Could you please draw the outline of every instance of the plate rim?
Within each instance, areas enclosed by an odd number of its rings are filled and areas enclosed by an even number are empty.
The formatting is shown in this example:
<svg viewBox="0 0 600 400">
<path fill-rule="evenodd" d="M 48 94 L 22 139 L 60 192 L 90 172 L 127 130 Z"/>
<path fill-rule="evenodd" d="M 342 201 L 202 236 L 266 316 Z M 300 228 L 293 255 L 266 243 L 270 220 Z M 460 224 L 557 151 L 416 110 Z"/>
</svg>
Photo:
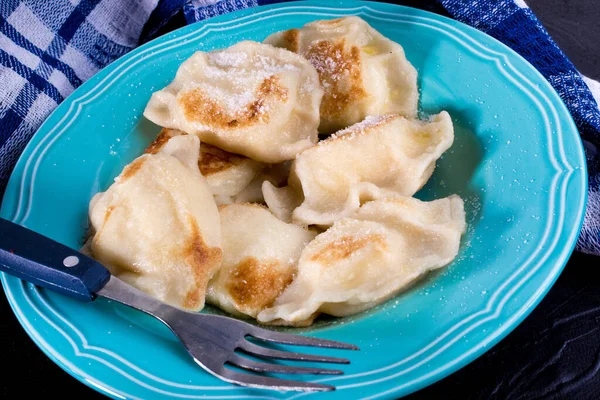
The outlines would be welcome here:
<svg viewBox="0 0 600 400">
<path fill-rule="evenodd" d="M 253 14 L 271 11 L 277 12 L 286 9 L 310 7 L 314 9 L 328 10 L 339 13 L 346 12 L 353 10 L 359 12 L 363 9 L 377 13 L 385 13 L 385 9 L 392 11 L 391 14 L 416 18 L 427 17 L 432 20 L 442 21 L 451 26 L 457 26 L 464 31 L 473 31 L 488 38 L 501 45 L 504 50 L 519 58 L 530 66 L 551 91 L 567 118 L 565 122 L 577 133 L 577 130 L 572 117 L 555 91 L 540 73 L 516 52 L 492 37 L 469 26 L 448 18 L 422 10 L 409 7 L 391 4 L 358 1 L 344 2 L 329 2 L 325 4 L 314 1 L 303 2 L 281 3 L 253 8 L 249 10 L 242 10 L 207 20 L 198 22 L 178 29 L 164 36 L 161 41 L 153 40 L 143 45 L 117 60 L 86 82 L 101 81 L 104 76 L 139 53 L 170 40 L 181 40 L 182 30 L 189 29 L 190 34 L 197 32 L 210 24 L 217 25 L 221 23 L 232 23 L 242 18 L 254 19 Z M 564 255 L 552 264 L 559 266 L 549 282 L 537 292 L 536 296 L 516 319 L 511 322 L 509 326 L 493 337 L 483 352 L 480 347 L 469 356 L 425 380 L 413 385 L 413 389 L 402 394 L 407 394 L 437 381 L 461 368 L 480 356 L 518 326 L 521 322 L 537 305 L 553 285 L 560 274 L 575 246 L 578 232 L 581 228 L 585 214 L 585 207 L 587 200 L 587 168 L 583 157 L 583 164 L 579 168 L 583 175 L 584 184 L 579 215 L 579 223 L 573 239 L 569 235 L 570 243 L 563 250 Z M 29 329 L 23 315 L 18 315 L 16 302 L 10 293 L 5 273 L 1 277 L 3 288 L 8 297 L 13 311 L 28 334 L 44 352 L 56 363 L 79 380 L 96 390 L 100 390 L 113 397 L 119 397 L 108 388 L 98 386 L 79 375 L 55 356 L 51 355 L 46 347 L 48 344 L 41 343 Z M 26 147 L 16 165 L 22 164 L 26 155 L 32 153 L 34 143 L 30 142 Z M 39 131 L 46 130 L 47 121 L 65 107 L 59 106 L 47 119 L 34 136 L 38 136 Z M 21 187 L 20 183 L 13 182 L 21 178 L 12 173 L 7 188 L 12 186 Z M 81 86 L 69 96 L 72 103 L 79 90 L 79 97 L 85 96 L 87 91 L 80 90 Z M 580 136 L 576 134 L 578 155 L 584 154 Z M 391 391 L 387 391 L 384 395 L 392 395 L 402 389 L 395 388 Z M 6 214 L 5 201 L 3 201 L 2 214 Z M 559 252 L 556 245 L 552 250 L 553 254 Z M 25 173 L 23 175 L 21 184 L 25 182 Z M 401 11 L 411 10 L 408 14 Z M 471 39 L 478 43 L 477 39 Z M 553 103 L 550 98 L 548 102 Z"/>
</svg>

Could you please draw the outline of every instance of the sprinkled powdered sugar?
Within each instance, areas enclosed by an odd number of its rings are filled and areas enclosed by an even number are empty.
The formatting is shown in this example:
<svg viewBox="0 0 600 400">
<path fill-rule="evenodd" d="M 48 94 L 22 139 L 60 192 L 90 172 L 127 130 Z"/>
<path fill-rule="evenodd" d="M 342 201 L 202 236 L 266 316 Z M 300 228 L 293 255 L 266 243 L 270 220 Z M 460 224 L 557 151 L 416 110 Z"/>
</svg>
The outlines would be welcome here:
<svg viewBox="0 0 600 400">
<path fill-rule="evenodd" d="M 367 129 L 380 125 L 385 122 L 395 117 L 395 114 L 385 114 L 387 115 L 368 116 L 362 121 L 358 123 L 354 124 L 349 127 L 339 131 L 335 134 L 338 136 L 343 135 L 350 133 L 356 133 L 361 132 Z"/>
<path fill-rule="evenodd" d="M 328 73 L 331 80 L 336 81 L 340 80 L 340 71 L 335 71 L 338 67 L 338 63 L 331 57 L 327 57 L 321 61 L 316 57 L 311 57 L 311 61 L 317 70 L 322 73 Z M 340 51 L 338 49 L 336 52 L 336 58 L 340 60 L 342 56 Z"/>
<path fill-rule="evenodd" d="M 267 79 L 287 71 L 298 71 L 302 69 L 297 65 L 283 62 L 277 58 L 261 54 L 249 54 L 245 52 L 224 50 L 206 53 L 206 64 L 202 66 L 201 74 L 213 81 L 194 85 L 190 90 L 198 89 L 210 99 L 222 106 L 224 112 L 230 115 L 234 115 L 243 111 L 253 102 L 257 100 L 257 92 L 260 85 Z M 302 95 L 310 94 L 314 90 L 315 86 L 308 77 L 300 89 Z M 266 114 L 269 110 L 269 105 L 263 102 L 257 108 L 258 114 Z"/>
<path fill-rule="evenodd" d="M 372 128 L 376 127 L 396 118 L 396 114 L 386 114 L 388 115 L 367 116 L 364 120 L 349 127 L 341 130 L 333 134 L 326 139 L 319 142 L 318 145 L 322 145 L 332 140 L 340 139 L 343 140 L 351 140 L 357 136 L 362 135 Z"/>
<path fill-rule="evenodd" d="M 332 55 L 332 51 L 328 48 L 329 52 L 320 50 L 311 47 L 307 52 L 306 56 L 310 63 L 315 67 L 321 78 L 321 83 L 326 90 L 337 83 L 343 76 L 349 73 L 348 69 L 349 66 L 344 63 L 344 55 L 340 48 L 334 50 Z"/>
<path fill-rule="evenodd" d="M 307 77 L 300 88 L 300 95 L 304 96 L 308 95 L 312 95 L 318 87 L 320 90 L 320 86 L 317 81 L 313 81 L 310 77 Z"/>
<path fill-rule="evenodd" d="M 207 53 L 207 58 L 209 62 L 217 66 L 222 67 L 233 67 L 240 66 L 247 60 L 248 56 L 246 53 L 242 52 L 218 51 L 211 52 Z"/>
<path fill-rule="evenodd" d="M 222 106 L 222 108 L 231 114 L 235 114 L 241 112 L 256 98 L 255 90 L 247 90 L 237 93 L 233 93 L 230 91 L 213 85 L 203 84 L 199 84 L 193 88 L 195 89 L 199 89 L 208 97 L 212 99 Z"/>
<path fill-rule="evenodd" d="M 253 58 L 254 63 L 253 64 L 254 66 L 264 73 L 269 74 L 274 74 L 279 73 L 283 71 L 298 71 L 301 69 L 297 66 L 292 64 L 286 63 L 282 64 L 277 59 L 260 54 L 256 54 Z"/>
<path fill-rule="evenodd" d="M 247 53 L 224 50 L 222 51 L 215 51 L 207 53 L 207 64 L 202 71 L 207 75 L 219 76 L 226 71 L 227 77 L 238 78 L 241 76 L 258 79 L 263 78 L 286 71 L 300 71 L 299 66 L 289 63 L 282 63 L 279 59 L 261 54 L 254 54 L 249 57 Z"/>
</svg>

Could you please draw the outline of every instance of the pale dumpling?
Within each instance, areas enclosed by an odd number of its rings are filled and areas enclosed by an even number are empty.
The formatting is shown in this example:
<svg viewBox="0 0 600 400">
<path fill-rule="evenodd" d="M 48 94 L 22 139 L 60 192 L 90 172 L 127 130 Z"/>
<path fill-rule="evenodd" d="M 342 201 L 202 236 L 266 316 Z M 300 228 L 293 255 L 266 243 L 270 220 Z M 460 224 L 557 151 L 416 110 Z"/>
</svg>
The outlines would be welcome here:
<svg viewBox="0 0 600 400">
<path fill-rule="evenodd" d="M 292 216 L 294 211 L 302 202 L 302 194 L 292 186 L 277 187 L 270 182 L 266 181 L 263 182 L 261 187 L 264 200 L 268 207 L 275 216 L 281 220 L 288 223 L 292 222 Z M 310 224 L 304 221 L 304 225 L 310 225 Z"/>
<path fill-rule="evenodd" d="M 302 224 L 327 226 L 340 219 L 353 213 L 366 201 L 392 196 L 412 196 L 424 185 L 434 171 L 436 160 L 452 145 L 454 137 L 452 122 L 448 112 L 442 112 L 425 121 L 411 120 L 395 114 L 367 118 L 362 122 L 338 132 L 315 146 L 300 153 L 293 163 L 287 187 L 278 188 L 263 183 L 263 193 L 267 204 L 274 214 L 284 221 L 293 221 Z"/>
<path fill-rule="evenodd" d="M 271 307 L 259 313 L 257 318 L 259 322 L 298 325 L 313 318 L 316 313 L 324 313 L 336 316 L 344 316 L 354 314 L 375 306 L 395 295 L 413 281 L 428 271 L 445 266 L 457 256 L 461 236 L 466 227 L 463 201 L 456 194 L 446 198 L 427 203 L 408 197 L 378 200 L 365 204 L 351 216 L 337 222 L 329 229 L 315 238 L 302 252 L 295 279 Z"/>
<path fill-rule="evenodd" d="M 200 171 L 205 178 L 217 204 L 225 204 L 237 202 L 237 196 L 244 199 L 257 198 L 256 194 L 251 195 L 251 188 L 247 189 L 251 182 L 263 175 L 261 171 L 273 169 L 269 165 L 255 161 L 247 157 L 227 152 L 209 144 L 201 143 L 198 164 Z M 186 134 L 178 130 L 164 128 L 151 145 L 146 149 L 146 153 L 155 154 L 172 137 Z M 262 192 L 259 197 L 262 199 Z"/>
<path fill-rule="evenodd" d="M 229 152 L 244 155 L 260 162 L 275 163 L 293 159 L 298 152 L 316 144 L 319 121 L 319 108 L 323 94 L 315 68 L 304 58 L 291 52 L 268 45 L 249 41 L 244 41 L 226 49 L 210 52 L 196 52 L 180 66 L 172 83 L 165 88 L 153 94 L 144 112 L 145 117 L 160 126 L 176 129 L 199 136 L 202 142 L 211 144 Z"/>
<path fill-rule="evenodd" d="M 307 24 L 301 28 L 276 33 L 268 37 L 264 42 L 275 46 L 282 47 L 306 57 L 317 70 L 325 92 L 320 109 L 320 133 L 330 133 L 361 121 L 367 116 L 395 113 L 414 118 L 417 112 L 418 95 L 416 70 L 407 60 L 402 46 L 386 38 L 359 17 L 352 16 L 337 19 L 317 21 Z"/>
<path fill-rule="evenodd" d="M 284 223 L 271 214 L 266 207 L 253 204 L 230 204 L 219 207 L 223 240 L 223 264 L 209 284 L 207 302 L 237 316 L 243 315 L 255 318 L 258 313 L 271 305 L 293 279 L 298 259 L 303 248 L 314 238 L 316 234 L 296 225 Z"/>
<path fill-rule="evenodd" d="M 218 211 L 209 188 L 198 167 L 199 140 L 196 136 L 176 136 L 169 140 L 154 154 L 144 154 L 128 165 L 106 192 L 96 195 L 90 205 L 90 219 L 94 235 L 91 240 L 91 251 L 93 256 L 110 270 L 112 274 L 160 300 L 177 307 L 192 310 L 199 310 L 203 308 L 208 281 L 220 266 L 222 258 L 220 221 Z"/>
<path fill-rule="evenodd" d="M 271 165 L 267 167 L 260 173 L 240 192 L 232 198 L 232 202 L 237 203 L 265 203 L 263 192 L 263 184 L 267 183 L 271 185 L 275 188 L 286 186 L 292 163 L 289 161 Z"/>
</svg>

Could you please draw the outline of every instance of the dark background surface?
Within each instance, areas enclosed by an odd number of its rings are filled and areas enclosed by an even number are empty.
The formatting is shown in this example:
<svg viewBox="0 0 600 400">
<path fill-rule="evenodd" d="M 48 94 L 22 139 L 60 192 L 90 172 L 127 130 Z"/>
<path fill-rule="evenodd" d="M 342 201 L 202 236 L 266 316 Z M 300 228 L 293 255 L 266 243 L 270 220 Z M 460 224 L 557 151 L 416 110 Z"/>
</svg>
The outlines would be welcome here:
<svg viewBox="0 0 600 400">
<path fill-rule="evenodd" d="M 534 399 L 541 398 L 600 399 L 600 258 L 576 253 L 572 256 L 563 273 L 547 296 L 525 321 L 490 351 L 466 367 L 441 381 L 407 398 L 412 400 L 441 398 L 448 399 Z M 103 398 L 98 393 L 80 383 L 57 366 L 40 351 L 23 330 L 11 310 L 4 295 L 0 295 L 0 342 L 2 347 L 0 385 L 0 398 L 45 398 L 49 397 L 87 399 Z M 582 73 L 597 80 L 600 79 L 600 0 L 527 0 L 527 2 L 560 46 Z"/>
</svg>

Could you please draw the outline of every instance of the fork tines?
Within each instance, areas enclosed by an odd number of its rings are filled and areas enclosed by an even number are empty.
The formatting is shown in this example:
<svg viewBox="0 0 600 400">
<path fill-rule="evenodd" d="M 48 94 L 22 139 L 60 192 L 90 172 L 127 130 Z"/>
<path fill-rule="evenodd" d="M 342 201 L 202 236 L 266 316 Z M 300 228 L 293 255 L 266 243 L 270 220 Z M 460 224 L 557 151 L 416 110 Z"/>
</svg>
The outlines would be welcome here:
<svg viewBox="0 0 600 400">
<path fill-rule="evenodd" d="M 345 364 L 350 364 L 349 359 L 334 357 L 308 354 L 279 350 L 261 346 L 247 340 L 249 337 L 267 342 L 291 345 L 338 349 L 358 350 L 357 346 L 340 342 L 272 331 L 250 325 L 245 339 L 238 344 L 238 348 L 249 355 L 266 359 Z M 223 374 L 224 378 L 241 385 L 252 387 L 274 387 L 280 390 L 320 391 L 327 391 L 336 390 L 333 386 L 316 383 L 288 380 L 259 375 L 247 374 L 226 369 Z M 256 361 L 238 354 L 234 354 L 229 358 L 228 363 L 237 367 L 254 372 L 269 373 L 294 374 L 332 375 L 344 374 L 342 370 L 322 368 L 292 366 Z"/>
<path fill-rule="evenodd" d="M 359 348 L 354 345 L 336 341 L 304 336 L 282 333 L 256 327 L 253 326 L 249 331 L 248 335 L 255 338 L 270 342 L 293 345 L 339 349 L 354 350 L 359 350 Z"/>
</svg>

